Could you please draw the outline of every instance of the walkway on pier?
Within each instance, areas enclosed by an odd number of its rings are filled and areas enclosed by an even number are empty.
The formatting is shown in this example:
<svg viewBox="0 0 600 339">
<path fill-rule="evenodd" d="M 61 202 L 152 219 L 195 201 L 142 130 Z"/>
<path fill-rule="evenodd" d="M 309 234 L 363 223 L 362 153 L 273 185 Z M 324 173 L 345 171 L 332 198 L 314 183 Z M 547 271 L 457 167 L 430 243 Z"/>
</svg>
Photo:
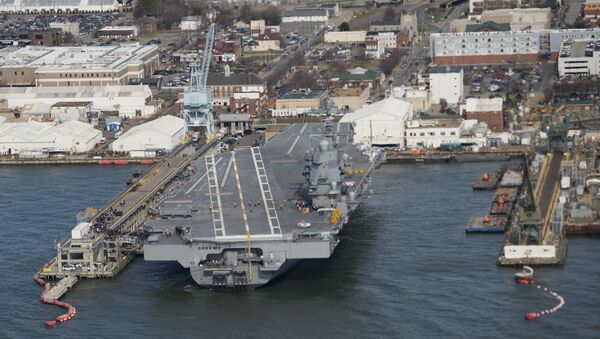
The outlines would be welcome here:
<svg viewBox="0 0 600 339">
<path fill-rule="evenodd" d="M 546 235 L 551 226 L 552 217 L 552 213 L 560 192 L 559 188 L 561 163 L 563 158 L 563 153 L 560 151 L 556 151 L 548 154 L 547 164 L 544 167 L 536 186 L 535 195 L 535 200 L 536 206 L 540 213 L 543 222 L 541 232 L 541 240 L 544 245 L 546 242 Z"/>
</svg>

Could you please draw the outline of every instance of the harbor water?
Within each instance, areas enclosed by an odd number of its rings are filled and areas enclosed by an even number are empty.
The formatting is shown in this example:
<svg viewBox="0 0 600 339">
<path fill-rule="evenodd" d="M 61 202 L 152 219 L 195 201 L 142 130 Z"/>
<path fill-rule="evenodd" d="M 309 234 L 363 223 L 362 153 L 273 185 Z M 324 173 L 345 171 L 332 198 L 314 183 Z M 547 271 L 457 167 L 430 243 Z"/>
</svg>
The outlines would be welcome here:
<svg viewBox="0 0 600 339">
<path fill-rule="evenodd" d="M 531 322 L 523 320 L 524 313 L 553 307 L 556 300 L 531 287 L 516 284 L 512 277 L 517 270 L 497 267 L 495 263 L 502 241 L 502 235 L 466 235 L 463 228 L 470 216 L 483 216 L 489 208 L 493 192 L 472 191 L 471 184 L 481 173 L 497 170 L 499 163 L 452 163 L 423 165 L 385 165 L 376 172 L 372 187 L 373 193 L 356 212 L 344 230 L 341 244 L 331 260 L 304 261 L 275 283 L 255 291 L 215 292 L 195 286 L 187 270 L 174 263 L 146 263 L 139 257 L 114 280 L 81 281 L 63 299 L 77 308 L 77 318 L 52 329 L 45 328 L 42 322 L 60 315 L 64 310 L 39 303 L 40 288 L 31 278 L 44 262 L 55 255 L 54 243 L 67 237 L 78 212 L 90 206 L 100 207 L 121 191 L 135 167 L 68 166 L 56 167 L 6 167 L 0 169 L 0 266 L 2 270 L 0 321 L 0 338 L 79 337 L 232 338 L 328 338 L 345 337 L 376 338 L 448 338 L 565 337 L 590 338 L 599 336 L 598 313 L 600 309 L 600 239 L 574 238 L 569 240 L 569 252 L 566 266 L 536 269 L 537 279 L 563 296 L 567 304 L 559 312 Z"/>
</svg>

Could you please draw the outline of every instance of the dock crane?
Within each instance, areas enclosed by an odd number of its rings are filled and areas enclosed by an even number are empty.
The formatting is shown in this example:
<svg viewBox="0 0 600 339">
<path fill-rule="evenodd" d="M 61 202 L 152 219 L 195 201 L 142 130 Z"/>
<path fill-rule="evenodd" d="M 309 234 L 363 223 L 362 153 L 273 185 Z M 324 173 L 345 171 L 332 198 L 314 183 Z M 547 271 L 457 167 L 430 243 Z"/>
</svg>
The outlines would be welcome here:
<svg viewBox="0 0 600 339">
<path fill-rule="evenodd" d="M 202 59 L 200 63 L 195 60 L 190 63 L 191 72 L 190 81 L 190 86 L 187 92 L 184 93 L 184 103 L 183 114 L 189 130 L 194 130 L 204 128 L 208 139 L 213 133 L 214 129 L 214 119 L 211 106 L 211 96 L 210 91 L 206 88 L 206 84 L 212 56 L 212 50 L 215 38 L 214 27 L 211 23 L 206 34 L 204 49 L 202 55 Z"/>
</svg>

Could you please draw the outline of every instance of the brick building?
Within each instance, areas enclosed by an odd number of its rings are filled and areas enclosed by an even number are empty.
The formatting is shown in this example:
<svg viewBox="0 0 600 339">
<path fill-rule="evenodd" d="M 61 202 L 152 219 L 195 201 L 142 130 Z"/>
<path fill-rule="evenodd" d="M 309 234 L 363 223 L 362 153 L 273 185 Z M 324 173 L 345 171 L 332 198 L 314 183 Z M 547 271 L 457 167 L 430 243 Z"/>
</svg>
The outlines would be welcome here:
<svg viewBox="0 0 600 339">
<path fill-rule="evenodd" d="M 267 100 L 267 84 L 265 80 L 254 74 L 249 73 L 243 74 L 233 74 L 229 71 L 229 67 L 225 66 L 225 74 L 210 73 L 207 80 L 207 87 L 211 92 L 213 105 L 233 113 L 248 113 L 254 116 L 265 111 Z"/>
<path fill-rule="evenodd" d="M 494 132 L 502 132 L 504 128 L 503 105 L 503 99 L 498 97 L 494 98 L 467 98 L 463 107 L 463 111 L 466 115 L 466 119 L 474 119 L 480 122 L 485 122 L 490 130 Z"/>
</svg>

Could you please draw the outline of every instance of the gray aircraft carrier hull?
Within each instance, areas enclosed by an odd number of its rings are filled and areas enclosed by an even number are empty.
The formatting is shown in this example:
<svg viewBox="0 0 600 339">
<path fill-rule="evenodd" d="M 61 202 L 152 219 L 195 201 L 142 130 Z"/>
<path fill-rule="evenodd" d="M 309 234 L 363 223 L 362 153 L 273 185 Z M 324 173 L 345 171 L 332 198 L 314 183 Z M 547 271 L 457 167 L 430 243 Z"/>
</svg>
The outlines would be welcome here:
<svg viewBox="0 0 600 339">
<path fill-rule="evenodd" d="M 381 152 L 360 148 L 353 144 L 353 133 L 351 124 L 295 124 L 260 147 L 254 147 L 202 158 L 193 161 L 180 186 L 166 194 L 159 203 L 157 217 L 146 222 L 144 226 L 148 236 L 144 244 L 144 258 L 148 261 L 176 261 L 189 270 L 196 284 L 208 288 L 254 288 L 262 286 L 283 274 L 302 259 L 327 259 L 333 254 L 339 242 L 338 235 L 347 222 L 350 215 L 359 205 L 370 183 L 372 171 L 380 164 Z"/>
</svg>

